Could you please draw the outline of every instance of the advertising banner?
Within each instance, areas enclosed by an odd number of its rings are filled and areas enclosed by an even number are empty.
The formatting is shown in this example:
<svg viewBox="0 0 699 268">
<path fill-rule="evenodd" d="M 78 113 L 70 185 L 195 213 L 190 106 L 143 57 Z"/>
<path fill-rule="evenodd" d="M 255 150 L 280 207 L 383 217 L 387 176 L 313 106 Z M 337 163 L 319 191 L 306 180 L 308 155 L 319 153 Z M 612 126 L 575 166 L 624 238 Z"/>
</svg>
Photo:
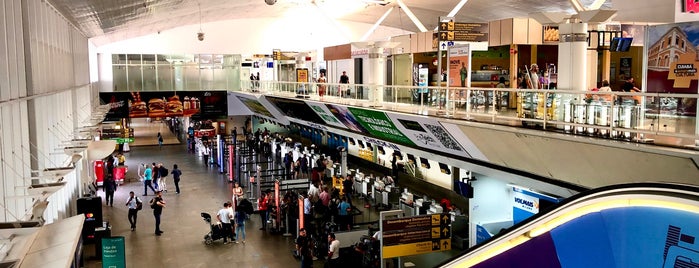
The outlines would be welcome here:
<svg viewBox="0 0 699 268">
<path fill-rule="evenodd" d="M 230 93 L 231 98 L 233 98 L 241 103 L 246 107 L 254 114 L 273 121 L 276 121 L 285 125 L 288 125 L 289 123 L 288 119 L 283 115 L 270 103 L 264 98 L 257 98 L 257 96 L 238 93 Z"/>
<path fill-rule="evenodd" d="M 306 103 L 324 122 L 329 125 L 342 128 L 348 128 L 348 127 L 338 120 L 328 108 L 325 104 L 320 103 L 316 103 L 307 101 Z"/>
<path fill-rule="evenodd" d="M 697 93 L 697 78 L 699 78 L 697 71 L 699 64 L 697 60 L 697 46 L 699 46 L 699 22 L 684 23 L 649 26 L 646 46 L 648 47 L 647 92 L 654 92 L 681 93 L 693 94 Z M 678 109 L 682 109 L 682 106 L 696 106 L 696 102 L 687 100 L 694 103 L 684 103 L 678 104 Z"/>
<path fill-rule="evenodd" d="M 187 117 L 195 115 L 205 118 L 215 118 L 227 116 L 227 95 L 226 91 L 162 91 L 152 92 L 143 91 L 139 92 L 106 92 L 100 93 L 100 100 L 104 103 L 109 103 L 112 107 L 106 116 L 109 118 L 141 118 L 148 117 L 152 118 L 169 117 Z"/>
<path fill-rule="evenodd" d="M 330 104 L 326 104 L 326 106 L 331 113 L 347 128 L 357 132 L 365 134 L 370 134 L 358 121 L 350 112 L 345 106 Z"/>
<path fill-rule="evenodd" d="M 469 77 L 470 73 L 470 63 L 469 59 L 470 55 L 470 49 L 468 44 L 455 46 L 449 48 L 449 63 L 448 67 L 449 79 L 449 86 L 454 87 L 470 87 L 470 81 Z"/>
<path fill-rule="evenodd" d="M 355 108 L 351 107 L 347 107 L 352 114 L 363 127 L 368 130 L 370 134 L 380 139 L 410 146 L 416 145 L 402 133 L 397 128 L 384 112 Z"/>
<path fill-rule="evenodd" d="M 291 99 L 271 97 L 264 97 L 280 111 L 285 115 L 289 117 L 298 119 L 317 124 L 325 124 L 325 121 L 318 116 L 314 110 L 309 107 L 304 101 Z"/>
<path fill-rule="evenodd" d="M 461 147 L 435 119 L 431 118 L 414 116 L 392 113 L 387 113 L 387 114 L 398 130 L 404 134 L 415 144 L 421 147 L 445 152 L 461 156 L 465 154 L 464 150 Z"/>
</svg>

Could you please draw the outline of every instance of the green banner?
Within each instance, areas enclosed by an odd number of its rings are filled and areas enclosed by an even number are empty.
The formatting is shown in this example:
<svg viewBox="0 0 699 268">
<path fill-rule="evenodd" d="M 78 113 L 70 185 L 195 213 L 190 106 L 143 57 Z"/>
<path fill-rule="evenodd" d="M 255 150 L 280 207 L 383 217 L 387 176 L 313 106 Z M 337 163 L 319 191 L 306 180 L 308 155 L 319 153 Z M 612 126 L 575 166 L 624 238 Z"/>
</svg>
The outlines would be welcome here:
<svg viewBox="0 0 699 268">
<path fill-rule="evenodd" d="M 126 268 L 125 259 L 125 241 L 124 237 L 112 237 L 108 238 L 102 238 L 102 268 Z"/>
<path fill-rule="evenodd" d="M 369 131 L 371 135 L 383 140 L 407 145 L 412 146 L 416 145 L 395 127 L 395 126 L 385 113 L 377 111 L 371 110 L 360 109 L 349 107 L 347 107 L 361 125 Z"/>
</svg>

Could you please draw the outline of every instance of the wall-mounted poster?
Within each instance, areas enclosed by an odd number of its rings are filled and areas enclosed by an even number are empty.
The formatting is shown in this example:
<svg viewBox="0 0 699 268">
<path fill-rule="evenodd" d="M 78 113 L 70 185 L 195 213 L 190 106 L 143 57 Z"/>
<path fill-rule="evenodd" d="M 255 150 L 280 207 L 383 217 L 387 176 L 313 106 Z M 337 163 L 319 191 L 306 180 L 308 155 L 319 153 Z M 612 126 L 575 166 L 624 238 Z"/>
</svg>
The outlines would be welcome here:
<svg viewBox="0 0 699 268">
<path fill-rule="evenodd" d="M 622 38 L 633 38 L 632 44 L 630 45 L 635 46 L 643 46 L 643 45 L 645 41 L 645 27 L 646 26 L 642 25 L 622 24 L 621 27 L 622 34 Z"/>
<path fill-rule="evenodd" d="M 648 54 L 647 87 L 647 92 L 687 93 L 692 94 L 697 93 L 697 67 L 699 63 L 697 59 L 697 46 L 699 46 L 699 22 L 684 23 L 649 26 L 647 40 Z M 688 100 L 687 103 L 679 104 L 678 109 L 697 112 L 692 109 L 688 106 L 696 107 L 696 103 Z"/>
<path fill-rule="evenodd" d="M 438 121 L 432 118 L 409 115 L 405 115 L 396 113 L 386 113 L 393 122 L 399 131 L 409 138 L 412 142 L 421 147 L 428 149 L 440 151 L 461 156 L 468 156 L 468 155 L 447 131 L 440 125 Z"/>
</svg>

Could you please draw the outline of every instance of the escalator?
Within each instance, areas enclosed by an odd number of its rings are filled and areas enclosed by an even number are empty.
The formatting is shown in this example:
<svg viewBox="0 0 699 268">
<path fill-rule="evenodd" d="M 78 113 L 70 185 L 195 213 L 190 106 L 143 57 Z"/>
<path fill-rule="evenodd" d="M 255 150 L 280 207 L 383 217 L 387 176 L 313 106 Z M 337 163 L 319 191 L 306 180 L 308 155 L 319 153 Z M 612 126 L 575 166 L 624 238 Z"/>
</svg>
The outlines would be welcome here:
<svg viewBox="0 0 699 268">
<path fill-rule="evenodd" d="M 440 267 L 650 267 L 699 267 L 699 191 L 699 186 L 659 183 L 634 183 L 636 184 L 613 185 L 581 193 L 518 224 L 484 242 L 441 264 Z"/>
</svg>

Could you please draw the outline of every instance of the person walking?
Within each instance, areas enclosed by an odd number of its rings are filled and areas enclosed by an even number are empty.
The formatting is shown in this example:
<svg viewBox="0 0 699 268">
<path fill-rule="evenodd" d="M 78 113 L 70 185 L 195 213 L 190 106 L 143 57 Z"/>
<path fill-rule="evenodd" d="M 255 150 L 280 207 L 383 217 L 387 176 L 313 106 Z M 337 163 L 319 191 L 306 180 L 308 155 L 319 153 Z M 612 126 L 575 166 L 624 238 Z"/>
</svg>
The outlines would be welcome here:
<svg viewBox="0 0 699 268">
<path fill-rule="evenodd" d="M 142 201 L 137 197 L 135 195 L 133 191 L 132 190 L 129 194 L 129 198 L 126 203 L 126 205 L 128 208 L 128 219 L 130 223 L 131 229 L 131 231 L 135 231 L 137 220 L 137 216 L 138 212 L 142 207 Z"/>
<path fill-rule="evenodd" d="M 209 160 L 210 150 L 208 145 L 205 145 L 203 149 L 203 154 L 205 166 L 209 167 Z"/>
<path fill-rule="evenodd" d="M 114 193 L 117 189 L 117 185 L 111 174 L 106 177 L 106 178 L 104 182 L 105 200 L 105 205 L 109 205 L 109 206 L 113 207 L 114 195 Z"/>
<path fill-rule="evenodd" d="M 322 100 L 326 92 L 327 84 L 326 86 L 327 80 L 324 72 L 320 72 L 320 76 L 318 79 L 318 93 L 321 100 Z"/>
<path fill-rule="evenodd" d="M 245 225 L 245 221 L 247 217 L 247 213 L 242 209 L 240 209 L 236 211 L 235 218 L 235 233 L 237 237 L 235 243 L 237 244 L 240 240 L 244 245 L 245 243 L 246 238 Z"/>
<path fill-rule="evenodd" d="M 158 141 L 159 149 L 162 149 L 163 142 L 163 138 L 160 132 L 158 132 L 157 137 Z"/>
<path fill-rule="evenodd" d="M 144 171 L 144 192 L 143 196 L 147 196 L 147 189 L 150 188 L 154 193 L 154 195 L 156 191 L 152 185 L 153 173 L 151 166 L 147 165 Z"/>
<path fill-rule="evenodd" d="M 235 240 L 233 236 L 232 226 L 231 223 L 231 219 L 233 219 L 233 215 L 231 214 L 230 205 L 228 202 L 225 202 L 222 209 L 219 210 L 217 214 L 217 218 L 221 223 L 222 231 L 224 235 L 223 236 L 224 244 L 228 244 L 228 238 L 230 238 L 232 243 Z"/>
<path fill-rule="evenodd" d="M 162 164 L 164 163 L 160 163 L 158 164 L 159 168 L 159 178 L 158 182 L 159 190 L 166 192 L 167 192 L 167 188 L 166 179 L 169 174 L 169 170 Z"/>
<path fill-rule="evenodd" d="M 153 185 L 156 190 L 158 190 L 160 189 L 158 183 L 159 183 L 160 175 L 160 167 L 157 163 L 153 162 L 152 165 L 152 177 L 153 175 L 152 181 Z"/>
<path fill-rule="evenodd" d="M 156 197 L 152 198 L 150 202 L 151 208 L 153 209 L 153 213 L 155 220 L 155 234 L 156 236 L 160 236 L 163 232 L 160 228 L 161 218 L 162 211 L 165 206 L 166 202 L 163 200 L 161 191 L 156 191 Z"/>
<path fill-rule="evenodd" d="M 340 241 L 336 239 L 336 237 L 334 233 L 329 233 L 328 236 L 328 259 L 327 261 L 328 267 L 332 268 L 339 267 L 340 263 L 339 262 L 339 257 Z"/>
<path fill-rule="evenodd" d="M 178 169 L 178 165 L 174 163 L 172 173 L 176 189 L 176 194 L 180 194 L 180 192 L 179 183 L 181 178 L 182 172 Z"/>
</svg>

